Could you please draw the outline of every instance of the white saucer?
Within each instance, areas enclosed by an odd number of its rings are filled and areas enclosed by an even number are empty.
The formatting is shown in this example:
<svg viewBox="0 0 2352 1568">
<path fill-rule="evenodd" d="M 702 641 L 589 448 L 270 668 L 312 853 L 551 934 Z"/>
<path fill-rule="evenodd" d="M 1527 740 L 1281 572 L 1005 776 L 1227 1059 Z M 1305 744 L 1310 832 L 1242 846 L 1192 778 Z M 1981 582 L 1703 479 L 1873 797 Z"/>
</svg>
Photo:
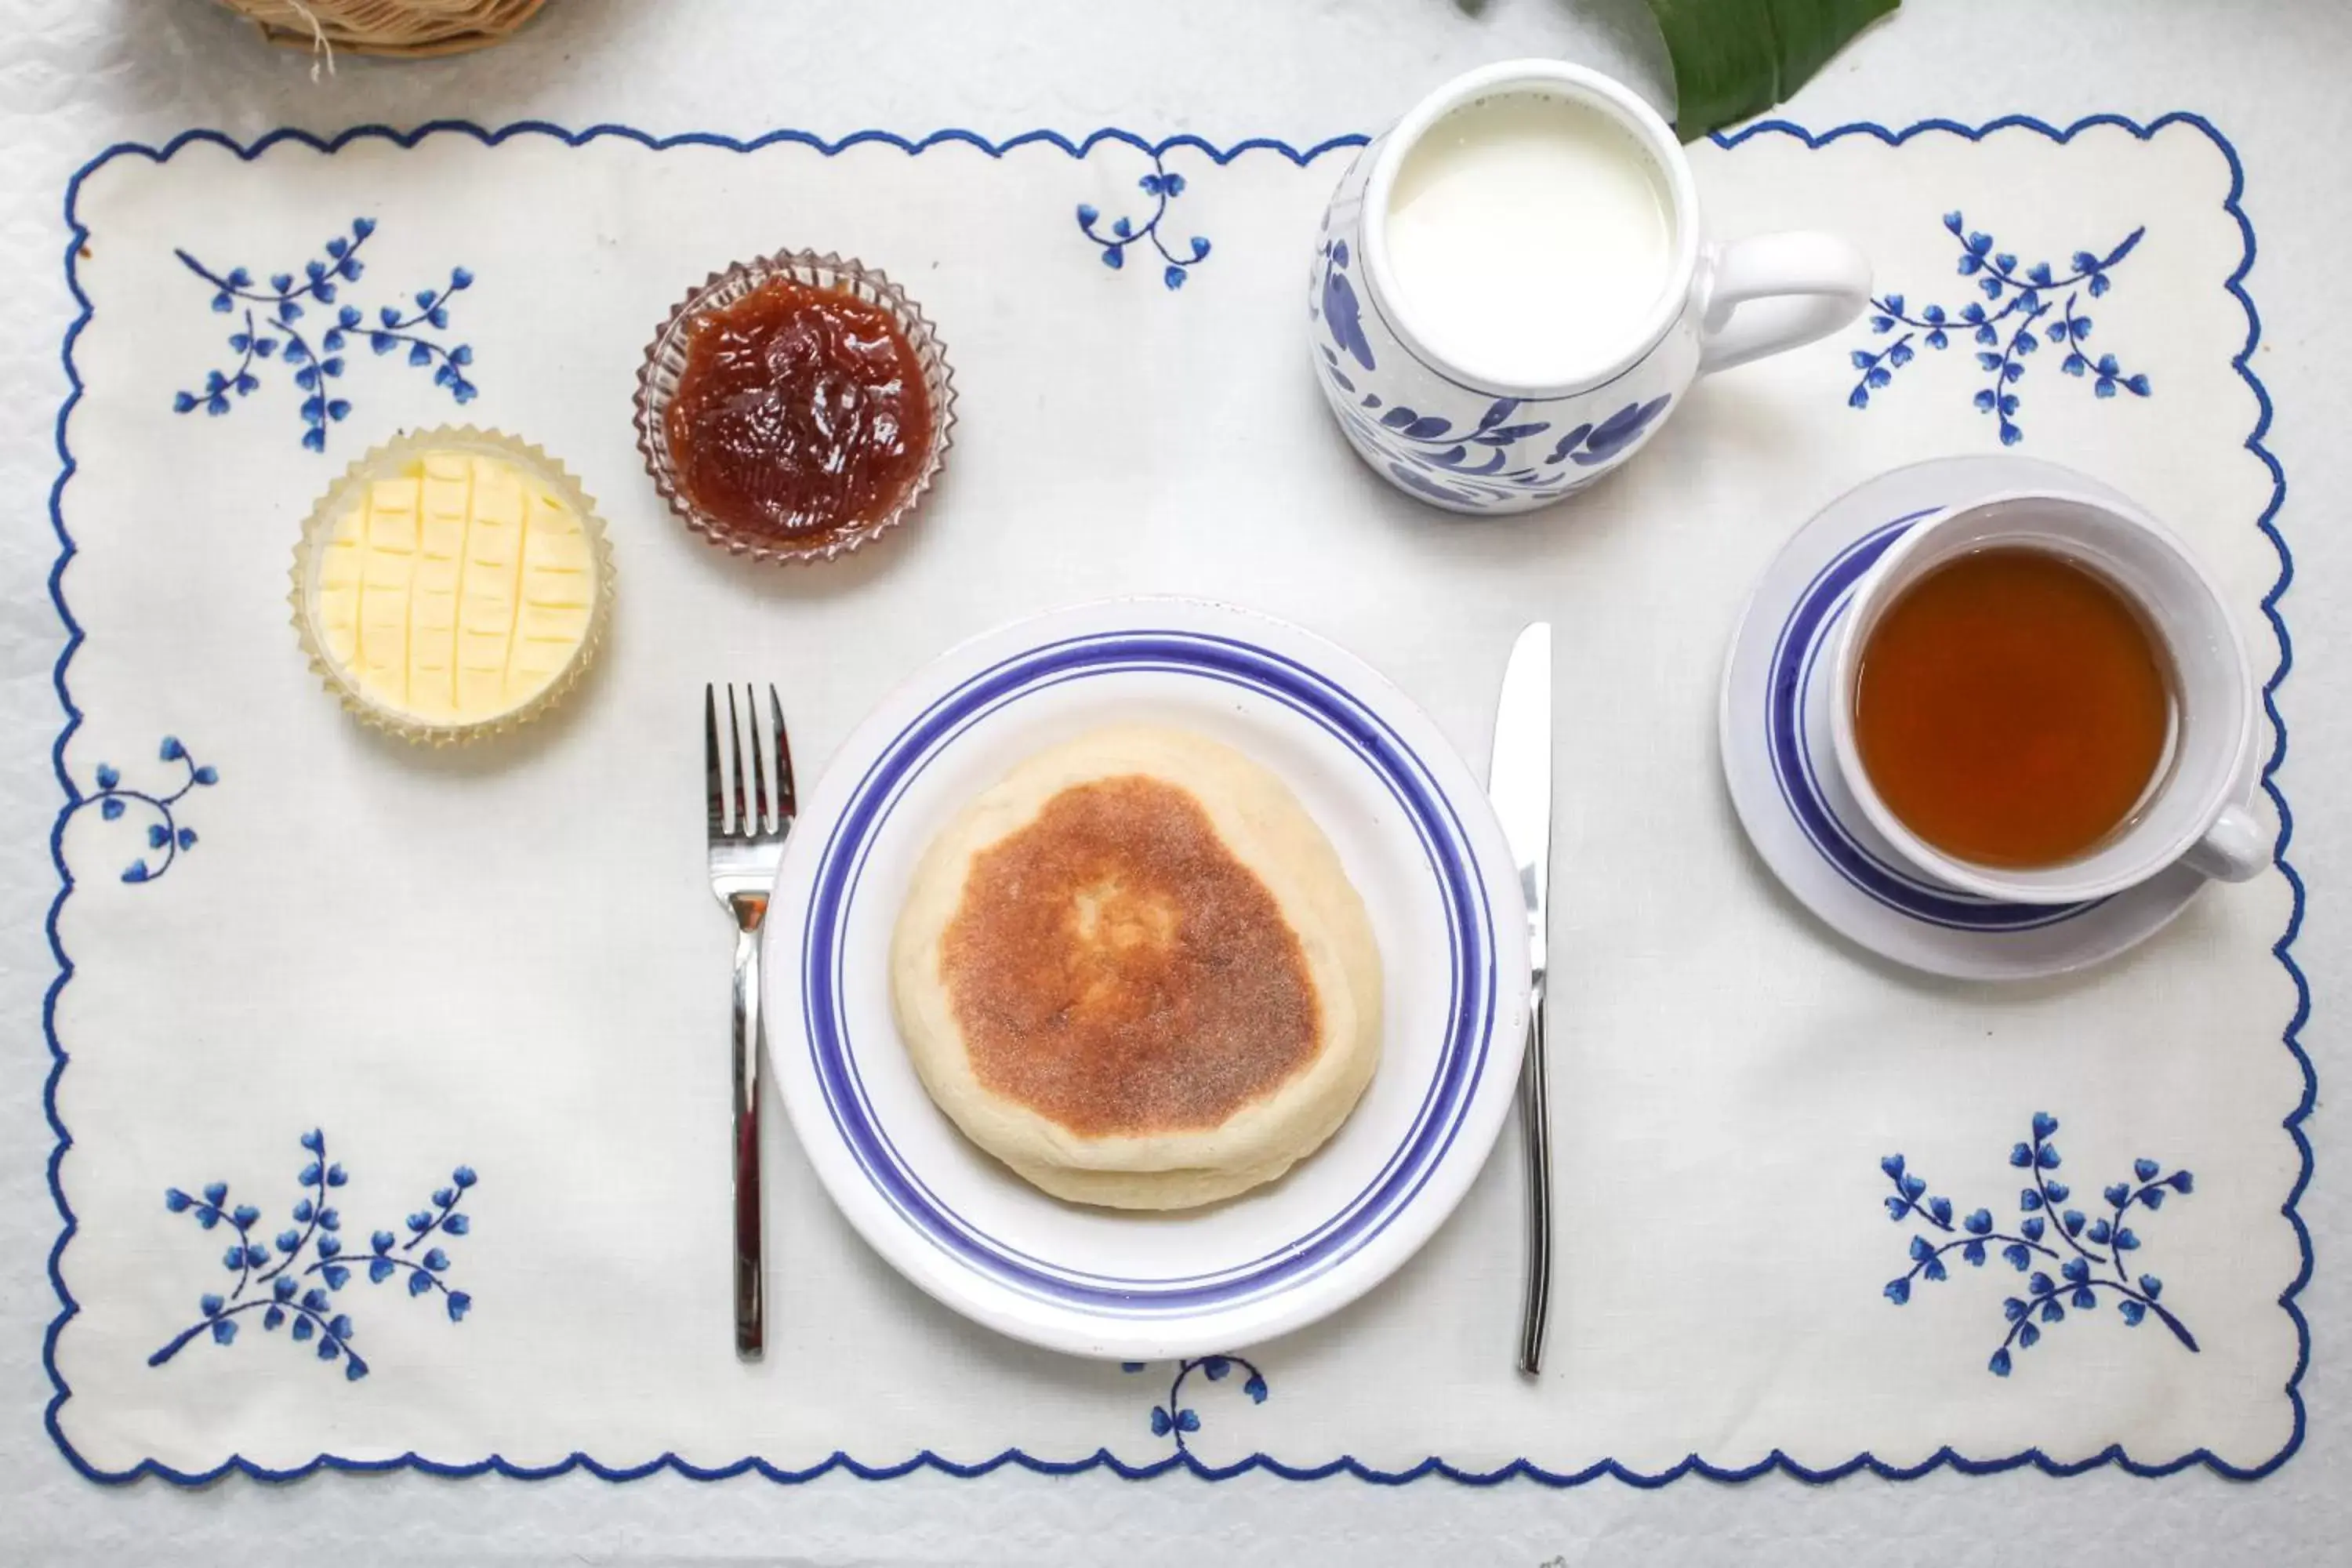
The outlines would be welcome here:
<svg viewBox="0 0 2352 1568">
<path fill-rule="evenodd" d="M 1004 1333 L 1078 1354 L 1134 1361 L 1198 1355 L 1252 1345 L 1332 1312 L 1388 1276 L 1442 1225 L 1484 1163 L 1512 1104 L 1528 1014 L 1527 928 L 1511 855 L 1482 788 L 1429 719 L 1361 660 L 1297 627 L 1234 608 L 1164 598 L 1076 605 L 987 634 L 940 657 L 885 700 L 843 745 L 795 824 L 765 924 L 767 1029 L 776 1075 L 799 1142 L 835 1202 L 879 1254 L 940 1301 Z M 1328 835 L 1366 904 L 1384 960 L 1382 1056 L 1371 1086 L 1332 1139 L 1278 1181 L 1205 1208 L 1162 1215 L 1087 1208 L 1046 1196 L 975 1147 L 934 1107 L 915 1073 L 892 1016 L 887 961 L 897 911 L 917 858 L 962 805 L 1034 752 L 1112 721 L 1166 722 L 1225 741 L 1284 778 Z"/>
<path fill-rule="evenodd" d="M 1797 532 L 1765 571 L 1731 643 L 1721 696 L 1719 738 L 1726 776 L 1737 810 L 1758 851 L 1792 893 L 1837 931 L 1885 958 L 1934 973 L 1969 979 L 2023 979 L 2074 971 L 2112 958 L 2161 930 L 2205 884 L 2207 879 L 2180 866 L 2108 900 L 2058 907 L 1991 901 L 1928 882 L 1908 868 L 1871 827 L 1839 775 L 1830 729 L 1832 644 L 1855 585 L 1890 543 L 1931 511 L 2008 489 L 2063 487 L 2123 500 L 2112 488 L 2055 464 L 2007 455 L 1933 459 L 1880 475 L 1835 500 Z"/>
</svg>

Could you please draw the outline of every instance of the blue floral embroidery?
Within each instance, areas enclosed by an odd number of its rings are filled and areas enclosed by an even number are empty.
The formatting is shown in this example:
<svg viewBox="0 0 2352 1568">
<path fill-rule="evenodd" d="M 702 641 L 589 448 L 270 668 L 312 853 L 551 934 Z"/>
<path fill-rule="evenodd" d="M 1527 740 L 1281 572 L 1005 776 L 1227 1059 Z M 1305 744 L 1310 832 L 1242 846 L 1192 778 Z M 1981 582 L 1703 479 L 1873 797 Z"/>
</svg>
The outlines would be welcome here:
<svg viewBox="0 0 2352 1568">
<path fill-rule="evenodd" d="M 1996 251 L 1993 236 L 1966 229 L 1961 211 L 1946 214 L 1943 224 L 1961 244 L 1957 272 L 1975 279 L 1987 302 L 1971 301 L 1956 313 L 1931 303 L 1914 315 L 1900 292 L 1874 299 L 1869 329 L 1880 337 L 1909 328 L 1882 351 L 1853 350 L 1851 362 L 1862 374 L 1847 399 L 1855 410 L 1868 407 L 1872 393 L 1890 385 L 1894 374 L 1915 359 L 1914 341 L 1939 352 L 1949 348 L 1955 331 L 1967 331 L 1977 346 L 1976 362 L 1990 380 L 1973 398 L 1977 410 L 1996 416 L 2001 443 L 2013 446 L 2022 439 L 2023 430 L 2015 421 L 2026 359 L 2041 348 L 2043 339 L 2067 348 L 2060 368 L 2070 376 L 2091 379 L 2095 396 L 2111 399 L 2120 388 L 2143 398 L 2152 392 L 2147 376 L 2126 371 L 2113 353 L 2092 354 L 2085 344 L 2093 331 L 2093 320 L 2077 308 L 2084 293 L 2096 300 L 2112 288 L 2111 271 L 2137 246 L 2147 230 L 2138 227 L 2103 257 L 2080 249 L 2072 257 L 2072 271 L 2061 278 L 2049 261 L 2035 262 L 2020 272 L 2016 255 Z M 2063 304 L 2053 304 L 2051 295 L 2067 289 Z M 2000 324 L 2014 318 L 2005 333 Z"/>
<path fill-rule="evenodd" d="M 300 443 L 312 452 L 324 452 L 329 424 L 343 420 L 352 410 L 349 401 L 329 395 L 329 383 L 343 376 L 346 335 L 364 332 L 372 351 L 381 357 L 405 344 L 410 366 L 434 368 L 434 380 L 463 405 L 478 391 L 463 372 L 472 360 L 470 345 L 445 343 L 424 333 L 448 329 L 448 300 L 474 281 L 468 269 L 454 267 L 445 287 L 415 290 L 410 305 L 380 307 L 373 327 L 356 304 L 343 303 L 314 345 L 300 327 L 309 301 L 319 307 L 337 306 L 339 287 L 358 280 L 365 268 L 359 253 L 376 226 L 373 219 L 357 216 L 345 235 L 326 240 L 321 256 L 307 261 L 300 280 L 291 272 L 274 274 L 264 289 L 244 266 L 217 274 L 184 248 L 173 252 L 185 267 L 214 288 L 211 309 L 217 313 L 242 312 L 241 327 L 226 339 L 229 351 L 240 356 L 233 368 L 208 371 L 202 392 L 175 392 L 174 411 L 221 416 L 260 386 L 256 366 L 273 358 L 290 368 L 297 389 L 306 395 L 298 408 L 304 428 Z"/>
<path fill-rule="evenodd" d="M 145 827 L 148 849 L 163 851 L 163 860 L 152 867 L 144 857 L 133 860 L 121 874 L 126 883 L 143 883 L 158 879 L 170 869 L 180 853 L 193 849 L 198 841 L 195 831 L 178 823 L 173 807 L 194 788 L 214 786 L 219 777 L 215 767 L 198 764 L 176 737 L 165 736 L 158 752 L 162 762 L 184 763 L 188 774 L 170 795 L 158 795 L 122 787 L 120 770 L 102 761 L 94 771 L 99 792 L 73 802 L 69 815 L 96 804 L 104 821 L 121 820 L 131 803 L 138 803 L 156 818 Z"/>
<path fill-rule="evenodd" d="M 1191 268 L 1207 258 L 1212 248 L 1208 239 L 1196 235 L 1190 238 L 1184 256 L 1171 252 L 1159 232 L 1171 201 L 1182 194 L 1187 185 L 1183 175 L 1166 170 L 1159 152 L 1152 153 L 1153 171 L 1139 179 L 1139 189 L 1155 200 L 1153 213 L 1139 226 L 1126 216 L 1113 219 L 1107 233 L 1097 228 L 1102 214 L 1091 205 L 1080 204 L 1076 208 L 1076 220 L 1083 233 L 1101 247 L 1100 256 L 1105 265 L 1116 270 L 1123 268 L 1127 247 L 1148 239 L 1164 261 L 1162 281 L 1171 291 L 1182 288 Z"/>
<path fill-rule="evenodd" d="M 1226 1354 L 1181 1360 L 1164 1405 L 1154 1405 L 1149 1420 L 1154 1436 L 1173 1436 L 1179 1453 L 1189 1453 L 1188 1436 L 1201 1430 L 1199 1412 L 1182 1402 L 1182 1389 L 1195 1370 L 1212 1383 L 1225 1381 L 1237 1366 L 1246 1374 L 1241 1389 L 1253 1404 L 1263 1404 L 1270 1392 L 1263 1373 L 1253 1363 L 1242 1356 Z M 1146 1370 L 1148 1363 L 1139 1362 L 1122 1363 L 1122 1372 L 1136 1374 Z"/>
<path fill-rule="evenodd" d="M 339 1309 L 337 1294 L 349 1283 L 355 1258 L 345 1254 L 339 1210 L 329 1202 L 330 1192 L 347 1184 L 344 1167 L 329 1160 L 323 1132 L 312 1129 L 298 1141 L 310 1158 L 296 1178 L 305 1193 L 290 1210 L 293 1223 L 265 1246 L 252 1237 L 262 1212 L 250 1205 L 231 1205 L 226 1183 L 209 1183 L 194 1196 L 175 1187 L 165 1190 L 165 1208 L 188 1215 L 206 1232 L 226 1225 L 234 1234 L 222 1262 L 236 1281 L 227 1294 L 206 1292 L 200 1299 L 201 1318 L 150 1356 L 149 1365 L 160 1367 L 201 1333 L 226 1347 L 236 1338 L 239 1316 L 259 1310 L 263 1330 L 272 1331 L 290 1322 L 292 1342 L 317 1341 L 317 1357 L 328 1363 L 342 1356 L 346 1379 L 357 1382 L 371 1369 L 351 1343 L 356 1327 Z M 469 1234 L 471 1218 L 459 1206 L 478 1179 L 472 1168 L 461 1164 L 452 1172 L 451 1184 L 433 1193 L 429 1205 L 406 1216 L 407 1240 L 398 1242 L 390 1229 L 373 1233 L 366 1267 L 370 1282 L 380 1285 L 407 1271 L 406 1291 L 413 1299 L 439 1294 L 451 1322 L 460 1321 L 473 1303 L 467 1292 L 452 1289 L 444 1278 L 451 1260 L 439 1246 L 431 1246 L 418 1258 L 407 1256 L 436 1236 L 457 1237 Z M 299 1282 L 316 1276 L 321 1283 L 304 1289 Z"/>
<path fill-rule="evenodd" d="M 2063 1322 L 2069 1306 L 2079 1311 L 2095 1309 L 2101 1289 L 2115 1293 L 2123 1322 L 2136 1328 L 2152 1314 L 2192 1353 L 2200 1349 L 2189 1328 L 2159 1301 L 2163 1281 L 2149 1272 L 2132 1277 L 2123 1259 L 2142 1243 L 2125 1219 L 2135 1206 L 2154 1214 L 2170 1194 L 2185 1196 L 2194 1190 L 2192 1173 L 2181 1168 L 2168 1173 L 2152 1159 L 2136 1159 L 2131 1180 L 2115 1183 L 2102 1193 L 2110 1213 L 2095 1219 L 2067 1205 L 2072 1189 L 2053 1176 L 2063 1163 L 2053 1139 L 2060 1122 L 2046 1112 L 2033 1114 L 2032 1142 L 2016 1143 L 2010 1154 L 2010 1165 L 2031 1172 L 2032 1184 L 2019 1193 L 2020 1221 L 2014 1234 L 1997 1230 L 1991 1212 L 1980 1207 L 1955 1223 L 1952 1200 L 1928 1192 L 1925 1180 L 1908 1170 L 1900 1152 L 1880 1162 L 1895 1192 L 1884 1201 L 1894 1222 L 1919 1221 L 1954 1238 L 1940 1243 L 1915 1232 L 1909 1243 L 1911 1268 L 1884 1287 L 1884 1295 L 1897 1307 L 1909 1302 L 1915 1280 L 1942 1281 L 1949 1278 L 1944 1257 L 1957 1248 L 1969 1265 L 1982 1268 L 1991 1247 L 2019 1273 L 2028 1273 L 2027 1294 L 2002 1302 L 2008 1331 L 1988 1364 L 1991 1373 L 2006 1378 L 2012 1370 L 2011 1349 L 2031 1350 L 2042 1338 L 2041 1325 Z M 2058 1279 L 2033 1266 L 2036 1258 L 2060 1261 Z"/>
</svg>

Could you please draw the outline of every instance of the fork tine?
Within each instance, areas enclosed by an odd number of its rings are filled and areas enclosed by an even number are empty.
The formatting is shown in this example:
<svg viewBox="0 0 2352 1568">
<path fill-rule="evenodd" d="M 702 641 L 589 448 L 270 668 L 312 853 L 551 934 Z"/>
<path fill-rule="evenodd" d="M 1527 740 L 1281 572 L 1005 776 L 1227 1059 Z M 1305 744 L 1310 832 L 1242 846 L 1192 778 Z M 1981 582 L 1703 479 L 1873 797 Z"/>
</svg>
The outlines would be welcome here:
<svg viewBox="0 0 2352 1568">
<path fill-rule="evenodd" d="M 772 683 L 770 691 L 776 750 L 777 781 L 777 825 L 780 828 L 797 816 L 796 794 L 787 731 L 776 688 Z"/>
<path fill-rule="evenodd" d="M 712 837 L 720 837 L 724 826 L 724 798 L 719 761 L 714 687 L 706 682 L 706 719 L 705 734 L 708 831 Z"/>
<path fill-rule="evenodd" d="M 734 690 L 730 683 L 729 689 L 729 731 L 734 805 L 734 832 L 737 837 L 749 837 L 751 829 L 746 802 L 742 742 Z"/>
<path fill-rule="evenodd" d="M 751 689 L 747 686 L 745 705 L 749 734 L 752 784 L 752 816 L 749 825 L 751 835 L 756 837 L 767 834 L 774 824 L 773 804 L 768 793 L 756 700 Z"/>
</svg>

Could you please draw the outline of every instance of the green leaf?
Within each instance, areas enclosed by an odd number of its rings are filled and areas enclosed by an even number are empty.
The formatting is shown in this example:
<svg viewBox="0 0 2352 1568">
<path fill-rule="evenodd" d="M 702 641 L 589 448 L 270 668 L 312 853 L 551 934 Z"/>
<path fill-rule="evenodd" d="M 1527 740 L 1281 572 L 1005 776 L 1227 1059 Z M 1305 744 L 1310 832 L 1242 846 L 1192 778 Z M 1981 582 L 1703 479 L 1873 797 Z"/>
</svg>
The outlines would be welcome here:
<svg viewBox="0 0 2352 1568">
<path fill-rule="evenodd" d="M 1674 67 L 1677 97 L 1676 130 L 1686 142 L 1719 127 L 1759 113 L 1790 96 L 1869 22 L 1898 7 L 1901 0 L 1647 0 L 1664 35 Z"/>
</svg>

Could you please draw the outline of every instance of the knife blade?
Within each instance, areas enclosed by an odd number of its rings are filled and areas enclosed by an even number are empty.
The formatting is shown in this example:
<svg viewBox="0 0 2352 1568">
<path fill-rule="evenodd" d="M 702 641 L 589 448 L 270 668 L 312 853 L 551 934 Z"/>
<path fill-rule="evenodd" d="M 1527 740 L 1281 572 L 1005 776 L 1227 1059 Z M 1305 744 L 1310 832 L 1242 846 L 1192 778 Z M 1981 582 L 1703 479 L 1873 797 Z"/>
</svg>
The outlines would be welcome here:
<svg viewBox="0 0 2352 1568">
<path fill-rule="evenodd" d="M 1498 703 L 1489 777 L 1489 795 L 1513 855 L 1528 922 L 1529 1014 L 1520 1086 L 1528 1188 L 1527 1280 L 1518 1365 L 1528 1375 L 1539 1373 L 1547 1339 L 1550 1282 L 1550 1139 L 1546 1031 L 1549 890 L 1552 807 L 1551 629 L 1548 622 L 1535 622 L 1521 630 L 1507 664 Z"/>
</svg>

